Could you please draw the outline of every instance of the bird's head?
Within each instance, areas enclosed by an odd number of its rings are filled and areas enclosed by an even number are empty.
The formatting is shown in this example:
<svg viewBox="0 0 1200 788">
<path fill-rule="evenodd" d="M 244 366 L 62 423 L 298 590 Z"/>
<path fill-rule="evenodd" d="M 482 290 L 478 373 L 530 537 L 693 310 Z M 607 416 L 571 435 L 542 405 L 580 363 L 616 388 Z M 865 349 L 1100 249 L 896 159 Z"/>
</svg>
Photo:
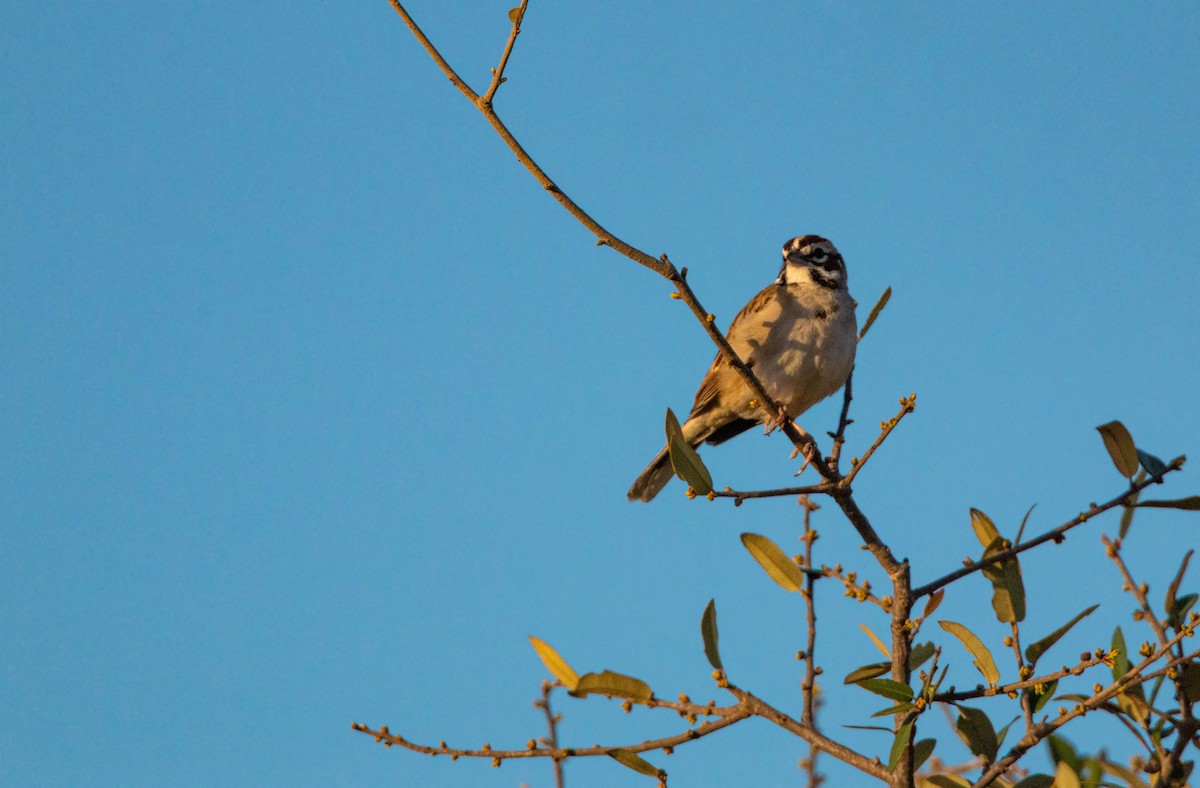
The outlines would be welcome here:
<svg viewBox="0 0 1200 788">
<path fill-rule="evenodd" d="M 847 286 L 847 276 L 844 261 L 841 255 L 830 241 L 817 235 L 804 235 L 793 238 L 784 244 L 782 249 L 783 263 L 776 283 L 783 285 L 812 283 L 819 286 L 837 290 L 845 290 Z"/>
</svg>

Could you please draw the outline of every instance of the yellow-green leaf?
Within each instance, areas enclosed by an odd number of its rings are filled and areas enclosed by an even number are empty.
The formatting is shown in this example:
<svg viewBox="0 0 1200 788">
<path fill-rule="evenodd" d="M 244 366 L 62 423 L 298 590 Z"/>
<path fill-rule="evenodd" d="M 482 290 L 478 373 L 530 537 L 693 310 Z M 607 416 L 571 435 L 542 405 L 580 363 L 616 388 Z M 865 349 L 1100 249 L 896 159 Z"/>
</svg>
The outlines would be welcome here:
<svg viewBox="0 0 1200 788">
<path fill-rule="evenodd" d="M 993 585 L 992 605 L 999 621 L 1006 623 L 1021 622 L 1025 616 L 1025 593 L 1018 559 L 1014 556 L 983 568 L 982 573 Z M 987 559 L 1006 549 L 1004 540 L 1000 536 L 985 550 L 983 558 Z"/>
<path fill-rule="evenodd" d="M 968 628 L 961 624 L 946 620 L 940 620 L 939 624 L 943 629 L 958 638 L 975 659 L 973 663 L 983 676 L 989 685 L 994 685 L 998 683 L 1000 675 L 990 651 L 984 645 Z"/>
<path fill-rule="evenodd" d="M 871 310 L 863 327 L 860 332 L 858 339 L 861 342 L 888 302 L 892 293 L 891 287 L 889 285 Z"/>
<path fill-rule="evenodd" d="M 934 612 L 940 604 L 944 597 L 945 589 L 943 588 L 932 593 L 927 600 L 922 614 L 922 618 L 926 618 Z"/>
<path fill-rule="evenodd" d="M 871 679 L 887 674 L 891 669 L 891 662 L 882 662 L 865 665 L 855 669 L 845 677 L 844 684 L 853 684 L 864 680 Z"/>
<path fill-rule="evenodd" d="M 588 673 L 580 677 L 571 694 L 580 697 L 590 694 L 601 694 L 609 696 L 623 697 L 640 702 L 647 702 L 652 698 L 653 694 L 650 687 L 644 682 L 638 679 L 611 671 L 606 670 L 599 674 Z"/>
<path fill-rule="evenodd" d="M 1092 605 L 1074 617 L 1068 622 L 1048 635 L 1029 645 L 1025 651 L 1025 657 L 1030 665 L 1035 665 L 1041 656 L 1081 620 L 1096 610 L 1099 605 Z"/>
<path fill-rule="evenodd" d="M 1048 775 L 1040 774 L 1033 774 L 1019 781 L 1013 788 L 1053 788 L 1054 784 L 1054 778 Z"/>
<path fill-rule="evenodd" d="M 921 644 L 914 644 L 911 648 L 908 660 L 908 667 L 910 671 L 915 671 L 935 653 L 936 648 L 932 642 L 928 642 Z"/>
<path fill-rule="evenodd" d="M 1122 423 L 1114 420 L 1095 428 L 1100 432 L 1107 450 L 1118 472 L 1127 478 L 1133 477 L 1139 467 L 1139 460 L 1136 447 L 1130 433 Z"/>
<path fill-rule="evenodd" d="M 1200 511 L 1200 496 L 1188 496 L 1190 497 L 1170 500 L 1159 500 L 1141 501 L 1136 504 L 1137 507 L 1171 508 L 1192 511 Z"/>
<path fill-rule="evenodd" d="M 1055 773 L 1053 785 L 1057 788 L 1081 788 L 1081 784 L 1077 774 L 1065 760 L 1058 763 Z"/>
<path fill-rule="evenodd" d="M 886 657 L 891 659 L 892 655 L 890 649 L 865 625 L 860 623 L 859 625 L 861 630 L 866 634 L 880 652 Z"/>
<path fill-rule="evenodd" d="M 793 561 L 771 540 L 764 536 L 752 533 L 742 533 L 740 539 L 748 551 L 775 582 L 788 591 L 799 591 L 803 584 L 803 573 L 800 567 Z"/>
<path fill-rule="evenodd" d="M 677 476 L 691 487 L 697 495 L 704 496 L 713 490 L 713 483 L 711 475 L 696 451 L 688 442 L 683 435 L 679 421 L 672 410 L 667 408 L 665 427 L 669 457 L 672 468 Z"/>
<path fill-rule="evenodd" d="M 536 652 L 553 676 L 557 679 L 569 690 L 575 690 L 579 680 L 578 675 L 564 659 L 546 642 L 536 637 L 531 635 L 529 639 Z"/>
<path fill-rule="evenodd" d="M 999 532 L 991 519 L 983 512 L 974 508 L 970 508 L 970 515 L 971 523 L 975 534 L 983 547 L 987 548 L 995 542 L 1000 536 Z"/>
<path fill-rule="evenodd" d="M 508 17 L 511 23 L 518 26 L 520 23 L 523 16 L 523 12 L 521 7 L 514 7 L 508 11 Z"/>
<path fill-rule="evenodd" d="M 718 633 L 715 603 L 715 599 L 711 599 L 706 607 L 702 616 L 701 631 L 705 654 L 712 667 L 718 670 L 724 670 L 721 660 L 718 647 L 719 637 Z"/>
<path fill-rule="evenodd" d="M 632 751 L 624 748 L 615 748 L 606 751 L 606 754 L 631 769 L 645 775 L 660 778 L 665 777 L 665 773 Z"/>
<path fill-rule="evenodd" d="M 1136 505 L 1142 491 L 1139 491 L 1131 496 L 1123 509 L 1119 524 L 1118 538 L 1124 540 L 1131 525 L 1134 515 Z M 1133 481 L 1135 485 L 1142 483 L 1146 479 L 1147 473 L 1143 468 L 1137 475 Z"/>
<path fill-rule="evenodd" d="M 914 750 L 913 767 L 915 772 L 920 768 L 933 752 L 937 742 L 935 739 L 924 739 L 917 741 L 914 745 Z"/>
<path fill-rule="evenodd" d="M 971 783 L 967 780 L 956 775 L 950 775 L 931 775 L 924 780 L 937 788 L 970 788 Z"/>
</svg>

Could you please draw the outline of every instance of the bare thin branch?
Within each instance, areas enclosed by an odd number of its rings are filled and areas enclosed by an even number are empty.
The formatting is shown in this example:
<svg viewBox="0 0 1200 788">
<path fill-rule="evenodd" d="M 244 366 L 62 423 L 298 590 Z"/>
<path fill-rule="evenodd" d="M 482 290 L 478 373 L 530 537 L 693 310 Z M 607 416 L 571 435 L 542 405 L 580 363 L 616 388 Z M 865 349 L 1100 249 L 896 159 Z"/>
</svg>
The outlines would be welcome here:
<svg viewBox="0 0 1200 788">
<path fill-rule="evenodd" d="M 503 74 L 517 38 L 520 33 L 520 26 L 529 0 L 522 0 L 520 5 L 515 11 L 512 28 L 498 65 L 493 71 L 493 77 L 488 89 L 481 99 L 484 104 L 490 106 L 499 87 L 506 80 Z"/>
</svg>

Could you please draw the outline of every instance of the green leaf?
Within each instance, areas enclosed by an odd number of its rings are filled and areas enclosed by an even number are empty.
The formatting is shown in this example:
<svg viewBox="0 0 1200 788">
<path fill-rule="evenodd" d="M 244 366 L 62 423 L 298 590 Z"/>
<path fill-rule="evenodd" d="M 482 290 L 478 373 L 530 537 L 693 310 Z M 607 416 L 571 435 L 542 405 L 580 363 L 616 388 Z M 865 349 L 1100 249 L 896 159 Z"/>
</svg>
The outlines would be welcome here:
<svg viewBox="0 0 1200 788">
<path fill-rule="evenodd" d="M 1052 733 L 1046 739 L 1052 760 L 1056 765 L 1065 763 L 1069 767 L 1073 774 L 1077 774 L 1080 766 L 1080 760 L 1073 746 L 1065 739 Z"/>
<path fill-rule="evenodd" d="M 1130 666 L 1126 644 L 1120 626 L 1115 628 L 1112 640 L 1111 650 L 1115 652 L 1112 668 L 1113 680 L 1118 680 L 1128 672 Z M 1144 692 L 1140 684 L 1133 684 L 1125 688 L 1122 694 L 1128 694 L 1138 701 L 1144 702 L 1145 697 Z"/>
<path fill-rule="evenodd" d="M 1165 612 L 1170 616 L 1178 604 L 1177 593 L 1182 583 L 1189 562 L 1195 550 L 1188 550 L 1185 554 L 1176 575 L 1168 587 L 1165 598 L 1164 607 Z"/>
<path fill-rule="evenodd" d="M 1196 603 L 1198 597 L 1196 593 L 1191 593 L 1179 598 L 1169 612 L 1166 623 L 1172 628 L 1177 630 L 1181 628 L 1186 620 L 1188 612 Z"/>
<path fill-rule="evenodd" d="M 531 635 L 529 639 L 536 652 L 553 676 L 563 684 L 568 690 L 574 691 L 579 681 L 578 675 L 571 667 L 550 645 L 538 638 Z"/>
<path fill-rule="evenodd" d="M 1057 688 L 1058 680 L 1056 679 L 1044 685 L 1043 691 L 1039 693 L 1032 687 L 1026 688 L 1023 692 L 1032 697 L 1031 708 L 1034 713 L 1040 711 L 1053 696 Z"/>
<path fill-rule="evenodd" d="M 577 685 L 570 694 L 577 697 L 583 697 L 589 694 L 599 694 L 610 696 L 621 697 L 644 703 L 650 700 L 653 694 L 649 686 L 639 679 L 606 670 L 599 674 L 588 673 L 579 678 Z"/>
<path fill-rule="evenodd" d="M 606 754 L 631 769 L 645 775 L 662 779 L 665 773 L 630 750 L 622 748 L 615 748 L 606 751 Z"/>
<path fill-rule="evenodd" d="M 1124 540 L 1133 520 L 1135 506 L 1139 498 L 1142 491 L 1140 490 L 1127 499 L 1127 504 L 1122 507 L 1122 513 L 1119 525 L 1118 538 Z M 1144 469 L 1139 471 L 1133 481 L 1135 485 L 1140 484 L 1146 479 L 1147 475 Z"/>
<path fill-rule="evenodd" d="M 1053 632 L 1028 646 L 1025 651 L 1025 658 L 1030 665 L 1034 665 L 1046 651 L 1056 643 L 1072 628 L 1081 620 L 1089 615 L 1097 609 L 1099 605 L 1092 605 L 1074 617 L 1068 622 Z"/>
<path fill-rule="evenodd" d="M 1016 784 L 1013 788 L 1051 788 L 1054 784 L 1054 778 L 1050 776 L 1041 774 L 1034 774 L 1026 777 Z"/>
<path fill-rule="evenodd" d="M 715 603 L 715 599 L 711 599 L 706 607 L 702 616 L 701 631 L 705 654 L 713 668 L 724 671 L 718 648 L 718 639 L 719 641 Z"/>
<path fill-rule="evenodd" d="M 1026 610 L 1025 601 L 1025 593 L 1018 559 L 1014 556 L 983 568 L 982 573 L 993 585 L 992 605 L 999 621 L 1005 623 L 1019 622 L 1024 620 Z M 987 559 L 1007 549 L 1005 540 L 998 536 L 985 550 L 983 558 Z"/>
<path fill-rule="evenodd" d="M 803 584 L 803 573 L 800 567 L 793 561 L 772 541 L 767 537 L 752 533 L 743 533 L 740 538 L 744 546 L 775 582 L 788 591 L 799 591 Z"/>
<path fill-rule="evenodd" d="M 897 732 L 889 754 L 888 767 L 889 772 L 894 771 L 911 739 L 912 733 L 912 723 L 906 723 L 901 726 Z"/>
<path fill-rule="evenodd" d="M 1127 478 L 1131 478 L 1136 473 L 1139 463 L 1137 449 L 1129 432 L 1120 421 L 1112 421 L 1095 428 L 1100 432 L 1107 450 L 1118 472 Z"/>
<path fill-rule="evenodd" d="M 926 782 L 939 788 L 970 788 L 971 784 L 969 781 L 956 775 L 933 775 L 924 778 Z"/>
<path fill-rule="evenodd" d="M 907 702 L 903 702 L 876 712 L 870 715 L 873 718 L 888 716 L 893 716 L 897 714 L 903 714 L 909 712 L 914 708 L 914 704 Z"/>
<path fill-rule="evenodd" d="M 906 702 L 911 702 L 914 697 L 912 689 L 907 685 L 891 679 L 866 679 L 855 682 L 861 687 L 881 696 L 894 700 Z"/>
<path fill-rule="evenodd" d="M 1022 520 L 1017 533 L 1014 544 L 1020 544 L 1023 533 L 1032 511 L 1036 508 L 1036 504 L 1033 504 L 1027 511 Z"/>
<path fill-rule="evenodd" d="M 933 752 L 937 743 L 936 739 L 924 739 L 917 741 L 914 745 L 914 751 L 913 766 L 914 772 L 920 768 Z"/>
<path fill-rule="evenodd" d="M 946 620 L 940 620 L 939 624 L 943 629 L 958 638 L 975 659 L 973 663 L 983 676 L 989 685 L 994 685 L 998 683 L 1000 675 L 990 651 L 984 645 L 970 630 L 961 624 Z"/>
<path fill-rule="evenodd" d="M 852 671 L 844 679 L 844 684 L 853 684 L 868 679 L 872 679 L 887 674 L 891 669 L 891 663 L 887 662 L 875 663 L 862 666 Z"/>
<path fill-rule="evenodd" d="M 859 334 L 858 341 L 861 342 L 889 300 L 892 292 L 890 285 L 886 289 L 871 310 L 864 325 Z"/>
<path fill-rule="evenodd" d="M 1018 718 L 1014 717 L 1010 722 L 1003 727 L 1000 731 L 996 732 L 997 751 L 1001 747 L 1002 747 L 1009 730 L 1013 724 Z"/>
<path fill-rule="evenodd" d="M 1141 501 L 1135 504 L 1138 507 L 1169 508 L 1190 511 L 1200 511 L 1200 495 L 1170 500 L 1159 500 Z"/>
<path fill-rule="evenodd" d="M 980 710 L 964 706 L 959 706 L 959 716 L 956 722 L 956 731 L 973 754 L 983 757 L 988 764 L 994 761 L 998 750 L 998 743 L 994 727 L 985 713 Z"/>
<path fill-rule="evenodd" d="M 880 652 L 886 657 L 891 659 L 892 655 L 890 649 L 865 625 L 860 623 L 859 625 L 861 630 L 866 634 Z"/>
<path fill-rule="evenodd" d="M 922 644 L 914 645 L 911 648 L 908 660 L 908 667 L 910 671 L 915 671 L 933 655 L 936 649 L 932 642 L 927 642 Z"/>
<path fill-rule="evenodd" d="M 1000 538 L 999 532 L 991 519 L 981 511 L 971 507 L 970 514 L 971 523 L 976 536 L 984 548 L 987 548 Z"/>
<path fill-rule="evenodd" d="M 678 477 L 690 486 L 696 495 L 704 496 L 713 491 L 713 484 L 711 475 L 695 450 L 684 437 L 680 424 L 672 410 L 667 408 L 665 426 L 669 457 L 673 470 Z"/>
<path fill-rule="evenodd" d="M 1189 702 L 1197 702 L 1200 698 L 1200 663 L 1195 662 L 1191 662 L 1184 665 L 1180 671 L 1177 683 L 1185 698 Z"/>
<path fill-rule="evenodd" d="M 1166 473 L 1167 467 L 1163 461 L 1157 457 L 1141 450 L 1136 451 L 1140 466 L 1154 478 L 1159 479 Z"/>
</svg>

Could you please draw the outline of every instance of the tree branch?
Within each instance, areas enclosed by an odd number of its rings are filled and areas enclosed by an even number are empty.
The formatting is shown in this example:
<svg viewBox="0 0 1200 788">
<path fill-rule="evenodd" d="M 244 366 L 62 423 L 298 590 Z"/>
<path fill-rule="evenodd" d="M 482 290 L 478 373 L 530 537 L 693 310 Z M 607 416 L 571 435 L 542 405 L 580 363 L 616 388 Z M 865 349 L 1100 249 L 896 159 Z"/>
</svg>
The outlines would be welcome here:
<svg viewBox="0 0 1200 788">
<path fill-rule="evenodd" d="M 1141 491 L 1152 484 L 1161 484 L 1168 473 L 1180 470 L 1187 459 L 1181 455 L 1170 462 L 1161 476 L 1148 478 L 1141 482 L 1133 483 L 1129 490 L 1101 505 L 1092 504 L 1087 511 L 1081 513 L 1065 523 L 1032 539 L 982 559 L 913 590 L 913 599 L 919 598 L 963 577 L 1010 558 L 1050 540 L 1059 541 L 1066 532 L 1104 512 L 1124 504 Z"/>
</svg>

